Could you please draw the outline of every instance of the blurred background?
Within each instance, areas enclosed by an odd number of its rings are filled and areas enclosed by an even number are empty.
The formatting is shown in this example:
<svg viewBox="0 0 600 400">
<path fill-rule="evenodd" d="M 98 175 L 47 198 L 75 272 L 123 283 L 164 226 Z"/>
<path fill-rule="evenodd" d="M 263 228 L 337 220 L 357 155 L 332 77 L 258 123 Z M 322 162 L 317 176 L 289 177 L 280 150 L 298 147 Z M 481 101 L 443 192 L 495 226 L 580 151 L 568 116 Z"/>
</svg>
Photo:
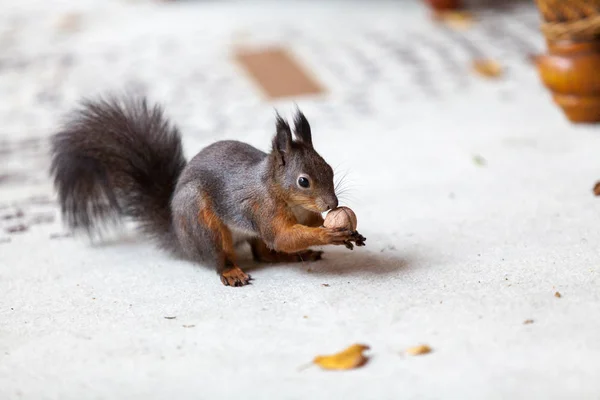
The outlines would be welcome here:
<svg viewBox="0 0 600 400">
<path fill-rule="evenodd" d="M 0 22 L 0 117 L 3 122 L 0 137 L 4 147 L 19 147 L 14 140 L 43 138 L 55 130 L 62 118 L 82 97 L 124 92 L 148 95 L 151 100 L 162 103 L 184 133 L 186 146 L 192 154 L 212 139 L 234 138 L 268 144 L 274 106 L 284 113 L 295 104 L 301 106 L 318 132 L 347 129 L 358 123 L 369 124 L 361 134 L 377 136 L 377 131 L 402 123 L 407 129 L 427 116 L 454 121 L 453 113 L 441 111 L 439 106 L 466 103 L 475 110 L 468 119 L 486 118 L 480 96 L 489 100 L 488 108 L 499 102 L 522 110 L 518 103 L 523 100 L 529 107 L 546 106 L 550 99 L 542 90 L 531 58 L 544 49 L 539 16 L 532 1 L 465 1 L 462 11 L 436 15 L 432 4 L 452 5 L 453 1 L 254 1 L 66 0 L 49 2 L 32 0 L 2 1 Z M 36 171 L 18 171 L 24 163 L 11 167 L 3 166 L 4 180 L 44 180 L 29 175 Z M 484 60 L 483 75 L 473 68 L 476 61 Z M 535 95 L 535 104 L 526 100 Z"/>
</svg>

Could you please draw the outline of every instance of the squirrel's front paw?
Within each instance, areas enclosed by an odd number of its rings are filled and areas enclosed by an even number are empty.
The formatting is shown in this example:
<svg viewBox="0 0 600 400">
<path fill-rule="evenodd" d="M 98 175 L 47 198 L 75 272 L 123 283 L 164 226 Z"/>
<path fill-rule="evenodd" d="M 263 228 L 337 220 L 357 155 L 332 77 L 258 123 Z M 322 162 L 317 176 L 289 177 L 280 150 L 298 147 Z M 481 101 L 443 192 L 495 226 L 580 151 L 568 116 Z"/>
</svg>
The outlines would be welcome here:
<svg viewBox="0 0 600 400">
<path fill-rule="evenodd" d="M 339 245 L 343 245 L 351 250 L 355 247 L 352 242 L 355 242 L 357 246 L 364 246 L 365 244 L 366 238 L 361 235 L 356 231 L 351 231 L 345 228 L 326 228 L 327 234 L 327 244 Z"/>
<path fill-rule="evenodd" d="M 365 244 L 366 238 L 356 231 L 354 232 L 353 233 L 353 239 L 357 246 L 365 246 Z"/>
<path fill-rule="evenodd" d="M 325 240 L 326 244 L 339 245 L 345 245 L 350 242 L 353 238 L 353 232 L 345 228 L 325 228 Z"/>
<path fill-rule="evenodd" d="M 250 275 L 244 273 L 239 267 L 235 266 L 230 268 L 225 269 L 220 275 L 222 283 L 226 286 L 243 286 L 249 284 L 251 279 Z"/>
</svg>

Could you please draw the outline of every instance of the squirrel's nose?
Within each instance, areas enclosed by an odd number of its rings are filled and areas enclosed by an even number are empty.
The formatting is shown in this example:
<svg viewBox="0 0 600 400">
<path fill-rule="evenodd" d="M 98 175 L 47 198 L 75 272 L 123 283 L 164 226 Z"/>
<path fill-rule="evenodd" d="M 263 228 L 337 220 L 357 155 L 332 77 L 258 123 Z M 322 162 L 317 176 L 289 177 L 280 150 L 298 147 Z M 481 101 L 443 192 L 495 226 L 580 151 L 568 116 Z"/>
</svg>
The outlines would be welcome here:
<svg viewBox="0 0 600 400">
<path fill-rule="evenodd" d="M 329 210 L 332 210 L 338 207 L 338 201 L 337 197 L 333 196 L 335 197 L 333 197 L 326 202 L 328 203 L 326 203 L 329 208 Z"/>
</svg>

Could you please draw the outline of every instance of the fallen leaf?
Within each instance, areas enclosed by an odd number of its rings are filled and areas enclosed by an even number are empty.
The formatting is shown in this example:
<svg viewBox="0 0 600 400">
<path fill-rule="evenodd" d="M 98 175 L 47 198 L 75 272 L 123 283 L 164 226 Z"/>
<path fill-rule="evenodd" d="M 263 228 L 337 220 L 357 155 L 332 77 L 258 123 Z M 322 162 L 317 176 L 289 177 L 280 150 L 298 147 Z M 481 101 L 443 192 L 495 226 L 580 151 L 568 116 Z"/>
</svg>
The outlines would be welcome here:
<svg viewBox="0 0 600 400">
<path fill-rule="evenodd" d="M 560 298 L 563 296 L 558 292 L 559 291 L 555 292 L 554 296 L 558 298 Z"/>
<path fill-rule="evenodd" d="M 414 355 L 412 356 L 418 355 L 422 355 L 430 353 L 432 350 L 429 346 L 425 345 L 420 345 L 418 346 L 412 347 L 407 349 L 406 352 L 410 355 Z"/>
<path fill-rule="evenodd" d="M 596 183 L 593 189 L 593 192 L 595 196 L 600 196 L 600 181 Z"/>
<path fill-rule="evenodd" d="M 82 16 L 77 13 L 68 13 L 61 16 L 57 22 L 57 26 L 58 30 L 65 32 L 72 32 L 77 31 L 81 28 Z"/>
<path fill-rule="evenodd" d="M 473 14 L 467 11 L 447 10 L 441 11 L 435 11 L 433 14 L 434 21 L 435 20 L 442 23 L 448 27 L 454 30 L 462 31 L 470 29 L 473 26 L 474 22 Z"/>
<path fill-rule="evenodd" d="M 503 68 L 498 62 L 491 59 L 477 59 L 473 61 L 473 68 L 474 72 L 483 77 L 488 78 L 496 78 L 500 77 L 503 73 Z"/>
<path fill-rule="evenodd" d="M 322 284 L 323 287 L 329 287 L 330 285 L 326 283 Z"/>
<path fill-rule="evenodd" d="M 532 319 L 528 319 L 524 321 L 524 324 L 530 324 L 534 323 L 534 320 Z"/>
<path fill-rule="evenodd" d="M 338 353 L 332 355 L 318 356 L 314 358 L 313 363 L 324 369 L 331 370 L 344 370 L 353 369 L 362 366 L 369 360 L 363 353 L 365 350 L 369 350 L 369 346 L 361 344 L 355 344 Z"/>
<path fill-rule="evenodd" d="M 480 166 L 485 166 L 487 163 L 485 158 L 479 155 L 475 155 L 474 157 L 473 155 L 473 161 L 475 165 Z"/>
</svg>

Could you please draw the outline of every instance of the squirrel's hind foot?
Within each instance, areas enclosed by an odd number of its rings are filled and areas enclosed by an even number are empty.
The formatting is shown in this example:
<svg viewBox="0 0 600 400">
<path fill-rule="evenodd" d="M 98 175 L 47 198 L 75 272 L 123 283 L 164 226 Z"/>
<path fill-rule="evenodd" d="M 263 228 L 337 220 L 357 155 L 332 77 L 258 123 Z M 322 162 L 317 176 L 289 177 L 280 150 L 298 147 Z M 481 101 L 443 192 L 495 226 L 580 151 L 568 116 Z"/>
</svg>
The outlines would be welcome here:
<svg viewBox="0 0 600 400">
<path fill-rule="evenodd" d="M 225 286 L 234 286 L 236 287 L 248 285 L 252 279 L 251 276 L 242 271 L 239 267 L 236 266 L 225 269 L 220 275 L 221 281 Z"/>
</svg>

